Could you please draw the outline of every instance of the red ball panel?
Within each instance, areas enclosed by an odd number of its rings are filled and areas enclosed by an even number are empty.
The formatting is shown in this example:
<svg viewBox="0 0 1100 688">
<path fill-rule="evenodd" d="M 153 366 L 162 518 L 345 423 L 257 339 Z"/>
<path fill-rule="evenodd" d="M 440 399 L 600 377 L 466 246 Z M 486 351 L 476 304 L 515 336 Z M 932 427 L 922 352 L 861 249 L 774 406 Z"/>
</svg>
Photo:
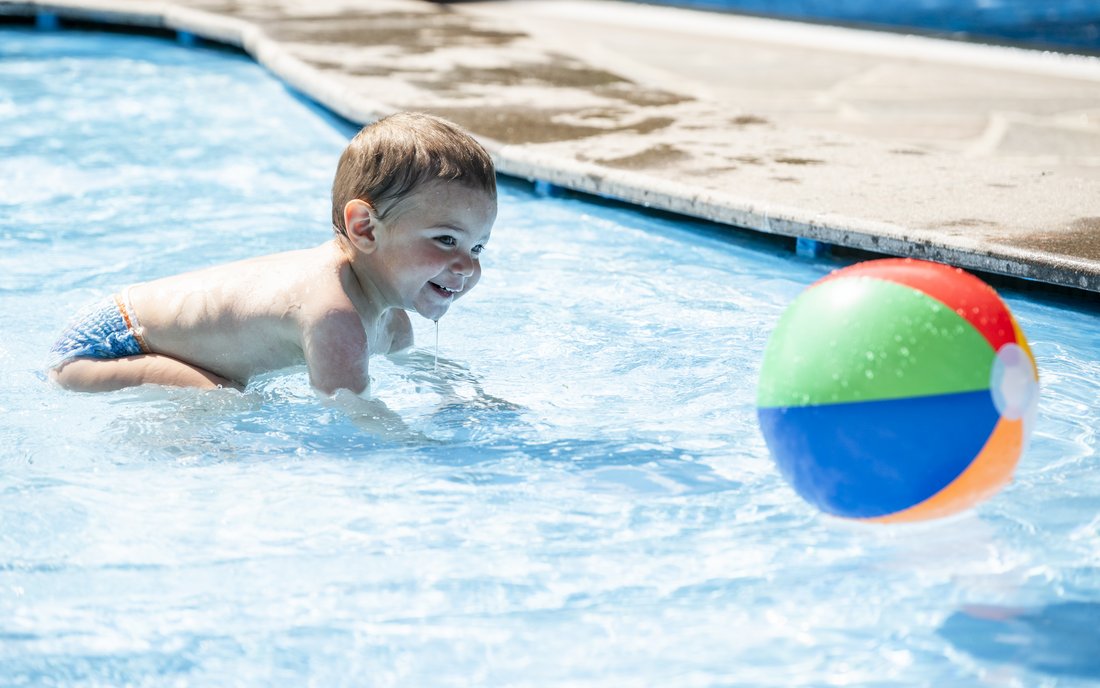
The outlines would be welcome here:
<svg viewBox="0 0 1100 688">
<path fill-rule="evenodd" d="M 863 262 L 835 271 L 818 281 L 817 285 L 837 278 L 854 277 L 866 277 L 894 282 L 918 290 L 943 303 L 969 322 L 990 344 L 995 352 L 1006 343 L 1017 343 L 1016 331 L 1010 313 L 993 288 L 975 276 L 961 269 L 933 262 L 906 258 L 890 258 Z"/>
</svg>

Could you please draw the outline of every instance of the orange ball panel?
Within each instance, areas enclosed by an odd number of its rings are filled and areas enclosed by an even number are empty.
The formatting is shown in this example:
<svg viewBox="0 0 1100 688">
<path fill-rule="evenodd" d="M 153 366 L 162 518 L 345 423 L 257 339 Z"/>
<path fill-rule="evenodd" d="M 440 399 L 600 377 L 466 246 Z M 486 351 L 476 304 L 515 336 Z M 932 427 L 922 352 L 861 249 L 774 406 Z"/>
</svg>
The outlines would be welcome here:
<svg viewBox="0 0 1100 688">
<path fill-rule="evenodd" d="M 1010 480 L 1023 448 L 1024 436 L 1023 420 L 1010 420 L 1002 418 L 997 424 L 980 453 L 963 473 L 942 490 L 919 504 L 890 515 L 862 520 L 879 523 L 897 523 L 939 518 L 959 512 L 991 496 Z"/>
</svg>

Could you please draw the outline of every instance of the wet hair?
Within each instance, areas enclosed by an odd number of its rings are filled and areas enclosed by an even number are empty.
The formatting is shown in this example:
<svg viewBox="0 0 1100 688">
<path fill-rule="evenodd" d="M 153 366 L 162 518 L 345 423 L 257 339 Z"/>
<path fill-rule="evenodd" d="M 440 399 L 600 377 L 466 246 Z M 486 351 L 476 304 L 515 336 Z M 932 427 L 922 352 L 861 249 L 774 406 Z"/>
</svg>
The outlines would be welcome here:
<svg viewBox="0 0 1100 688">
<path fill-rule="evenodd" d="M 455 124 L 442 118 L 422 113 L 404 112 L 388 116 L 366 126 L 351 140 L 340 157 L 332 188 L 332 218 L 334 232 L 345 237 L 344 208 L 349 201 L 359 199 L 369 203 L 381 219 L 403 199 L 425 184 L 435 181 L 455 182 L 486 193 L 495 200 L 496 196 L 495 170 L 491 157 L 479 143 Z"/>
</svg>

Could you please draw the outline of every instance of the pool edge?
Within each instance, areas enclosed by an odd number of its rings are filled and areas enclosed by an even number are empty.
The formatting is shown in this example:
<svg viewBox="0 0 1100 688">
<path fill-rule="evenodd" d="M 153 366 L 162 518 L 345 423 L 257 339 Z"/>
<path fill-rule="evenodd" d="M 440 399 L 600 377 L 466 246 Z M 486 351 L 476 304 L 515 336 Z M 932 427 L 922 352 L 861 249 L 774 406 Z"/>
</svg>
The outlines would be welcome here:
<svg viewBox="0 0 1100 688">
<path fill-rule="evenodd" d="M 946 231 L 919 228 L 756 200 L 664 178 L 650 173 L 619 169 L 550 152 L 530 144 L 503 143 L 472 130 L 492 153 L 502 174 L 519 178 L 544 181 L 560 187 L 767 234 L 799 238 L 881 254 L 929 259 L 969 269 L 1080 290 L 1100 293 L 1100 261 L 1076 255 L 1002 245 Z M 35 2 L 0 0 L 0 14 L 37 17 L 41 27 L 43 15 L 106 24 L 169 30 L 237 47 L 293 88 L 347 120 L 361 124 L 403 108 L 347 90 L 346 86 L 300 59 L 253 22 L 175 3 L 114 0 Z"/>
</svg>

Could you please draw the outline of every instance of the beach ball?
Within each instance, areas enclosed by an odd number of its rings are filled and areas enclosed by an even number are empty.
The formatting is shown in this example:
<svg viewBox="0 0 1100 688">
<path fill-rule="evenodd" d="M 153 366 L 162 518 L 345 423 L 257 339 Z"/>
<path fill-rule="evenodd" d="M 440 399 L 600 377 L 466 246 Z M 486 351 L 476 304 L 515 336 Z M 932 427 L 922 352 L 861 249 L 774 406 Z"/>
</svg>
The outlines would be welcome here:
<svg viewBox="0 0 1100 688">
<path fill-rule="evenodd" d="M 1022 331 L 997 293 L 980 279 L 960 269 L 915 259 L 884 259 L 864 262 L 835 271 L 804 290 L 786 310 L 768 340 L 760 375 L 757 400 L 758 420 L 768 447 L 780 471 L 799 495 L 826 513 L 851 519 L 896 522 L 937 518 L 957 513 L 992 495 L 1010 479 L 1030 433 L 1038 402 L 1038 376 L 1034 358 Z"/>
</svg>

